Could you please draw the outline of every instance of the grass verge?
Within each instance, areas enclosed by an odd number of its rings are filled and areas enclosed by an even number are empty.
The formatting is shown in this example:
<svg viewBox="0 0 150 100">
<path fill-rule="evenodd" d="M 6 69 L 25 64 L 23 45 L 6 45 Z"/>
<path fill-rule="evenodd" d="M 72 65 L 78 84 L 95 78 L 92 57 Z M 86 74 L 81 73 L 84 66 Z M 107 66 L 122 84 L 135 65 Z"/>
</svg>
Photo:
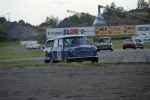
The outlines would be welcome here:
<svg viewBox="0 0 150 100">
<path fill-rule="evenodd" d="M 44 63 L 38 62 L 34 60 L 14 60 L 12 61 L 4 61 L 0 62 L 0 66 L 2 69 L 2 67 L 6 68 L 19 67 L 21 68 L 25 67 L 29 67 L 33 66 L 31 67 L 45 66 L 49 66 L 53 67 L 57 66 L 70 67 L 77 67 L 81 68 L 90 67 L 96 67 L 108 65 L 112 65 L 125 64 L 133 64 L 132 62 L 128 63 L 127 61 L 127 63 L 123 62 L 115 62 L 103 63 L 105 62 L 101 63 L 103 62 L 95 63 L 88 62 L 80 63 L 80 64 L 76 62 L 72 62 L 70 65 L 70 63 L 66 63 L 62 62 L 53 64 L 48 63 Z M 150 66 L 150 62 L 143 62 L 143 64 L 149 64 Z M 141 62 L 140 63 L 141 65 Z"/>
<path fill-rule="evenodd" d="M 13 59 L 26 58 L 39 57 L 41 57 L 43 56 L 43 51 L 41 50 L 36 51 L 32 50 L 34 51 L 24 52 L 25 51 L 19 52 L 0 52 L 0 56 L 1 54 L 0 59 L 1 60 L 9 59 Z"/>
</svg>

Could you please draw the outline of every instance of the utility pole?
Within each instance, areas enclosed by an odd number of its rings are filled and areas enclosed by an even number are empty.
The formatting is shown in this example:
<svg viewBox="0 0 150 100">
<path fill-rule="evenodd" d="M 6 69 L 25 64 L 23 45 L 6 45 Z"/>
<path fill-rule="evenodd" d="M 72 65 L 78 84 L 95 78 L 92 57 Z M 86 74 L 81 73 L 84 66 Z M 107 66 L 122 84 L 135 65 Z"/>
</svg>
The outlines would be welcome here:
<svg viewBox="0 0 150 100">
<path fill-rule="evenodd" d="M 10 13 L 7 13 L 8 17 L 8 21 L 10 22 Z"/>
</svg>

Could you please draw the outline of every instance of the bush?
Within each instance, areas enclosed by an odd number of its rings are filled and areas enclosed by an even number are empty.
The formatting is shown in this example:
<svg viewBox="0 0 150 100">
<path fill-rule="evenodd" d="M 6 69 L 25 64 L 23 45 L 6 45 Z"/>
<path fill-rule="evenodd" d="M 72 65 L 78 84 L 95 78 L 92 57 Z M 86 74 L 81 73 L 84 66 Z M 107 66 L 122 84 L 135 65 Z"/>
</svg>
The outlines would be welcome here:
<svg viewBox="0 0 150 100">
<path fill-rule="evenodd" d="M 101 37 L 111 37 L 112 40 L 122 40 L 130 38 L 132 38 L 130 37 L 134 35 L 132 34 L 130 35 L 115 35 L 107 36 L 109 35 L 105 36 L 88 36 L 88 39 L 93 39 L 93 41 L 99 41 L 97 40 Z"/>
<path fill-rule="evenodd" d="M 0 42 L 8 42 L 9 40 L 9 36 L 7 31 L 1 27 L 0 28 Z"/>
</svg>

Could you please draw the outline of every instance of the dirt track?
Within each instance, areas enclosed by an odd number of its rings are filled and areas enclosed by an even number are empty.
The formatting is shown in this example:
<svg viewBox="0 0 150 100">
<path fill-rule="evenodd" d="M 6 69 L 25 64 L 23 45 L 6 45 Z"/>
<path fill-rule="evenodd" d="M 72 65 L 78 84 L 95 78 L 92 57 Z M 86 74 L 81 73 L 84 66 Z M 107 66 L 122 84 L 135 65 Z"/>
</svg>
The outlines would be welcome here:
<svg viewBox="0 0 150 100">
<path fill-rule="evenodd" d="M 73 67 L 73 68 L 53 66 L 41 67 L 35 67 L 15 68 L 17 67 L 11 68 L 0 68 L 0 100 L 150 100 L 150 65 L 148 64 L 121 64 L 117 65 L 108 65 L 96 67 L 89 67 L 83 68 Z"/>
</svg>

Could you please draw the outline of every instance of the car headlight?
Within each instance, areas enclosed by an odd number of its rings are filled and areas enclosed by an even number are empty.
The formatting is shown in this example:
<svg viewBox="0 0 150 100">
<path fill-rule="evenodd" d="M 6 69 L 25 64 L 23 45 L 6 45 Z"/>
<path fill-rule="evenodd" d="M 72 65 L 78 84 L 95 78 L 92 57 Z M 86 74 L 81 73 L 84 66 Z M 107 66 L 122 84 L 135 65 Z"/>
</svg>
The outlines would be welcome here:
<svg viewBox="0 0 150 100">
<path fill-rule="evenodd" d="M 48 54 L 48 51 L 46 49 L 45 54 Z"/>
<path fill-rule="evenodd" d="M 92 51 L 96 51 L 96 48 L 95 47 L 91 47 Z"/>
<path fill-rule="evenodd" d="M 69 49 L 70 53 L 73 53 L 74 49 L 71 48 Z"/>
</svg>

